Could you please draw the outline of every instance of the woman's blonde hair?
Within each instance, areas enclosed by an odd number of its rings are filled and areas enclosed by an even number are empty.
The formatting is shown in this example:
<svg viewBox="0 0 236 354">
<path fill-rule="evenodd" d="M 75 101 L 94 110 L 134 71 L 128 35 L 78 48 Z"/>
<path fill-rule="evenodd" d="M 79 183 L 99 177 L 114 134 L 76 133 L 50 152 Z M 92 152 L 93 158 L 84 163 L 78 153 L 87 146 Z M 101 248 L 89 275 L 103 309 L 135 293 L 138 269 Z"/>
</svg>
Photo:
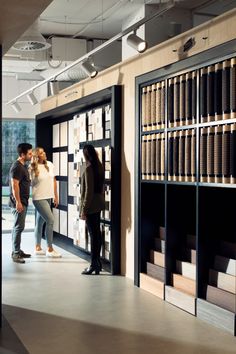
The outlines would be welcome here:
<svg viewBox="0 0 236 354">
<path fill-rule="evenodd" d="M 34 149 L 33 152 L 32 160 L 31 164 L 31 168 L 36 178 L 37 177 L 39 176 L 38 160 L 39 160 L 38 156 L 39 156 L 40 149 L 45 150 L 41 147 L 38 147 Z M 49 168 L 47 164 L 47 160 L 46 159 L 43 163 L 47 171 L 49 171 Z"/>
</svg>

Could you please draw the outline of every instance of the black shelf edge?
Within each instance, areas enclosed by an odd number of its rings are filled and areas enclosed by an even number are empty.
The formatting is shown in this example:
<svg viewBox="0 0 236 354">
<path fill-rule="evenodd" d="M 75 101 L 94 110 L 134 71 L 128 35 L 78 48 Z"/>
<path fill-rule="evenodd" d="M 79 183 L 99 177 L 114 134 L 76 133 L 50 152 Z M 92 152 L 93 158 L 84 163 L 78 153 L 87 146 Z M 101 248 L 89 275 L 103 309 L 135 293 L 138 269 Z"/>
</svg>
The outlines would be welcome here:
<svg viewBox="0 0 236 354">
<path fill-rule="evenodd" d="M 83 142 L 79 143 L 80 148 L 83 148 L 86 144 L 90 144 L 94 146 L 95 147 L 104 147 L 108 145 L 111 145 L 111 139 L 99 139 L 101 140 L 96 140 Z"/>
<path fill-rule="evenodd" d="M 236 118 L 234 118 L 225 120 L 214 121 L 203 123 L 199 123 L 199 125 L 197 125 L 201 128 L 202 127 L 215 126 L 220 125 L 231 124 L 236 123 Z"/>
<path fill-rule="evenodd" d="M 52 153 L 59 152 L 68 152 L 68 146 L 64 146 L 62 147 L 53 147 L 52 149 Z"/>
<path fill-rule="evenodd" d="M 167 182 L 165 180 L 159 181 L 161 180 L 141 180 L 141 183 L 145 183 L 156 184 L 163 184 L 163 185 Z"/>
<path fill-rule="evenodd" d="M 224 183 L 214 183 L 200 182 L 198 183 L 199 187 L 209 187 L 211 188 L 213 187 L 222 188 L 220 187 L 225 188 L 236 188 L 236 184 Z"/>
<path fill-rule="evenodd" d="M 167 181 L 166 183 L 169 185 L 180 185 L 197 186 L 198 183 L 196 182 L 178 181 Z"/>
<path fill-rule="evenodd" d="M 198 126 L 197 122 L 196 124 L 189 125 L 185 125 L 181 126 L 170 127 L 166 129 L 168 131 L 166 132 L 178 131 L 185 130 L 196 129 Z"/>
</svg>

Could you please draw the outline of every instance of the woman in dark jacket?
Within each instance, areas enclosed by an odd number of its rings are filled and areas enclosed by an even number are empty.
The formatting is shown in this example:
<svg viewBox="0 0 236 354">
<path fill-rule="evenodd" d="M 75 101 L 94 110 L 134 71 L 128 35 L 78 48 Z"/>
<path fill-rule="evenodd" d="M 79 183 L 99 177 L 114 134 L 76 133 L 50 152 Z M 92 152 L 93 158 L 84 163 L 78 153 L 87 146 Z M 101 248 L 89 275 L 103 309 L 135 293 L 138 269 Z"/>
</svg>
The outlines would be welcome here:
<svg viewBox="0 0 236 354">
<path fill-rule="evenodd" d="M 101 267 L 100 254 L 102 239 L 101 240 L 100 219 L 100 212 L 105 208 L 104 191 L 104 172 L 102 164 L 99 159 L 95 149 L 92 145 L 86 144 L 83 149 L 83 153 L 85 158 L 86 163 L 86 167 L 84 172 L 81 177 L 81 189 L 80 212 L 80 218 L 86 221 L 87 228 L 91 239 L 91 265 L 82 272 L 82 274 L 92 274 L 95 270 L 95 274 L 99 274 Z"/>
</svg>

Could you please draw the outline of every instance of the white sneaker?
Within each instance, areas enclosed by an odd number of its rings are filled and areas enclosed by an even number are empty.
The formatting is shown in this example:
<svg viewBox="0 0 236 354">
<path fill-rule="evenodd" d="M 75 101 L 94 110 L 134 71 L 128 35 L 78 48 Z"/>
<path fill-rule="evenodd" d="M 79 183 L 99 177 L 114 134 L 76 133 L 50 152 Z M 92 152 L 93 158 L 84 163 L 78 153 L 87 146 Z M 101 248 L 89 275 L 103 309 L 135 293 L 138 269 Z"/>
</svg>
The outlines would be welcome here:
<svg viewBox="0 0 236 354">
<path fill-rule="evenodd" d="M 42 250 L 35 250 L 34 254 L 37 255 L 46 255 L 46 254 L 45 250 L 41 249 Z"/>
<path fill-rule="evenodd" d="M 60 258 L 63 256 L 61 254 L 54 250 L 50 252 L 48 250 L 46 253 L 47 257 L 56 258 Z"/>
</svg>

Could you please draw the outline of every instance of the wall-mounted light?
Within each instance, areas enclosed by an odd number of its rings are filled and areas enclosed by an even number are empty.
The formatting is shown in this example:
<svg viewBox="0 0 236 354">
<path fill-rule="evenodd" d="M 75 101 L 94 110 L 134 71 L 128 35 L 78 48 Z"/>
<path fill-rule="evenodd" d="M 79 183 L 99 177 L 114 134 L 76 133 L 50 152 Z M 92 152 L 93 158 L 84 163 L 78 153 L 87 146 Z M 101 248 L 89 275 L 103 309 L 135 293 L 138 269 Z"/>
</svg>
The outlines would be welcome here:
<svg viewBox="0 0 236 354">
<path fill-rule="evenodd" d="M 50 85 L 51 95 L 57 95 L 59 92 L 59 82 L 56 80 L 52 80 L 51 82 L 50 80 Z"/>
<path fill-rule="evenodd" d="M 135 32 L 131 34 L 127 37 L 127 42 L 129 45 L 140 53 L 142 53 L 147 49 L 148 45 L 146 41 L 137 36 Z"/>
<path fill-rule="evenodd" d="M 12 108 L 14 109 L 16 113 L 19 113 L 21 110 L 21 108 L 18 102 L 16 101 L 12 103 L 11 104 Z"/>
<path fill-rule="evenodd" d="M 30 92 L 31 93 L 27 94 L 27 97 L 29 101 L 31 104 L 32 105 L 34 105 L 38 103 L 38 101 L 33 92 L 34 91 Z"/>
<path fill-rule="evenodd" d="M 86 74 L 92 78 L 94 78 L 98 73 L 98 72 L 92 64 L 87 60 L 83 61 L 85 62 L 82 62 L 81 66 L 83 70 L 84 70 Z"/>
</svg>

